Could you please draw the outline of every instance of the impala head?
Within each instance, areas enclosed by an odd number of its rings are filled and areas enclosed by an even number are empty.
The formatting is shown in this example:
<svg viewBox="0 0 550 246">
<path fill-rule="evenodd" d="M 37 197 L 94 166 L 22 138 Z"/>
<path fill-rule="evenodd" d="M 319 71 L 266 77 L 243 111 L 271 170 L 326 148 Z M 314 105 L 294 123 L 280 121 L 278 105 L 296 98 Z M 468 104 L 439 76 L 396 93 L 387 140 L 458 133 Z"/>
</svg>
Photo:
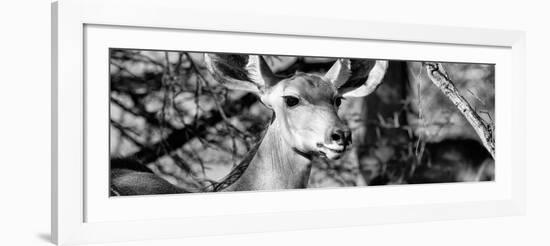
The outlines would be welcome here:
<svg viewBox="0 0 550 246">
<path fill-rule="evenodd" d="M 354 86 L 345 86 L 351 75 L 351 62 L 347 59 L 338 59 L 327 73 L 321 75 L 298 72 L 292 76 L 283 78 L 275 75 L 261 56 L 253 55 L 247 56 L 206 54 L 205 59 L 208 68 L 216 79 L 230 89 L 237 89 L 249 91 L 258 94 L 263 104 L 273 110 L 275 117 L 271 127 L 277 127 L 281 138 L 296 151 L 310 155 L 317 155 L 330 159 L 338 159 L 350 145 L 352 140 L 350 130 L 337 115 L 338 109 L 342 101 L 347 97 L 358 97 L 365 96 L 372 92 L 381 81 L 387 67 L 387 61 L 378 61 L 371 67 L 367 81 Z M 240 69 L 235 64 L 245 65 Z"/>
</svg>

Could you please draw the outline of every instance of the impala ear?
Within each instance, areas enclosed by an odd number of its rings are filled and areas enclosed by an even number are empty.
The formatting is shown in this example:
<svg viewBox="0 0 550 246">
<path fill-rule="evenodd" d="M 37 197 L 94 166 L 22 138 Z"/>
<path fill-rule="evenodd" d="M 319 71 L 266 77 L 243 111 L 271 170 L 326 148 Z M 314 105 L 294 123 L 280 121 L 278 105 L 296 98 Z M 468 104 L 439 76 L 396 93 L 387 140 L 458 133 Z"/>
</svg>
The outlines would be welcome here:
<svg viewBox="0 0 550 246">
<path fill-rule="evenodd" d="M 338 88 L 343 84 L 350 78 L 351 74 L 351 63 L 349 59 L 338 59 L 324 76 L 323 75 L 324 80 L 331 82 L 336 88 Z"/>
<path fill-rule="evenodd" d="M 249 55 L 215 54 L 205 54 L 205 62 L 208 69 L 216 81 L 230 89 L 249 91 L 254 93 L 260 95 L 268 88 L 280 81 L 280 79 L 272 73 L 270 68 L 260 55 Z"/>
<path fill-rule="evenodd" d="M 344 97 L 363 97 L 368 95 L 373 92 L 382 81 L 385 75 L 388 65 L 388 61 L 382 60 L 377 60 L 373 62 L 372 61 L 370 66 L 364 66 L 361 68 L 368 67 L 372 67 L 368 71 L 368 75 L 364 83 L 359 83 L 354 85 L 350 85 L 346 84 L 339 87 L 338 88 L 339 93 Z"/>
<path fill-rule="evenodd" d="M 258 55 L 249 55 L 248 62 L 245 69 L 248 71 L 249 78 L 256 84 L 261 85 L 262 89 L 268 88 L 273 86 L 278 83 L 281 79 L 274 74 L 271 69 L 262 56 Z"/>
</svg>

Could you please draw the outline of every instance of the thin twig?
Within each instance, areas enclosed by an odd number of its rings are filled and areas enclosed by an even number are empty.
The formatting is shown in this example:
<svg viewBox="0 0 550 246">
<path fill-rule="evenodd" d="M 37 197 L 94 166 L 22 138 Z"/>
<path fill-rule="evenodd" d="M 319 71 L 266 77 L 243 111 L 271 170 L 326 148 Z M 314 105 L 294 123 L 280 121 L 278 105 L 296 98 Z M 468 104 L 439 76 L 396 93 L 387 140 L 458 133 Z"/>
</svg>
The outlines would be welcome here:
<svg viewBox="0 0 550 246">
<path fill-rule="evenodd" d="M 139 134 L 128 127 L 126 127 L 113 120 L 110 120 L 110 124 L 114 127 L 119 130 L 120 134 L 134 144 L 140 148 L 144 148 L 144 144 L 132 136 L 128 133 L 125 131 L 128 131 L 136 135 L 140 135 Z"/>
</svg>

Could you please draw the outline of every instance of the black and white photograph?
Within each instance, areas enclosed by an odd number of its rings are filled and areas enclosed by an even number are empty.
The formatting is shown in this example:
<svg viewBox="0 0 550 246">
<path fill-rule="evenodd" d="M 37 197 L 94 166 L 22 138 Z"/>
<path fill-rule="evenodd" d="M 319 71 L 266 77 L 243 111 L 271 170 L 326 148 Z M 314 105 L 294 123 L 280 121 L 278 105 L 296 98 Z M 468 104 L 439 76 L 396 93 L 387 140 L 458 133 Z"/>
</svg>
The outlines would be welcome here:
<svg viewBox="0 0 550 246">
<path fill-rule="evenodd" d="M 550 212 L 548 139 L 549 108 L 548 57 L 550 50 L 549 13 L 544 1 L 443 1 L 429 0 L 407 1 L 259 1 L 97 0 L 23 0 L 6 2 L 1 10 L 2 26 L 2 165 L 1 245 L 196 246 L 273 246 L 420 245 L 424 246 L 505 245 L 549 245 Z"/>
<path fill-rule="evenodd" d="M 266 54 L 244 54 L 185 51 L 109 48 L 110 196 L 276 190 L 463 182 L 495 181 L 494 145 L 495 65 L 453 62 L 388 60 L 363 58 L 286 56 Z"/>
</svg>

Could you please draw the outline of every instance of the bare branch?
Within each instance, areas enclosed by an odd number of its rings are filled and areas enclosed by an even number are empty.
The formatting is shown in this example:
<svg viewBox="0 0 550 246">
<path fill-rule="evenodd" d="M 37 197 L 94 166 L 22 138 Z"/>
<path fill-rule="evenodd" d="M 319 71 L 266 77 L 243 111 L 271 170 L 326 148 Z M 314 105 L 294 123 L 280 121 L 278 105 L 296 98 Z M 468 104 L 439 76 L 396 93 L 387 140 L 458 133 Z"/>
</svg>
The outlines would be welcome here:
<svg viewBox="0 0 550 246">
<path fill-rule="evenodd" d="M 156 143 L 149 146 L 146 146 L 137 152 L 127 157 L 131 159 L 137 160 L 141 163 L 150 163 L 167 154 L 179 148 L 192 139 L 198 137 L 205 135 L 207 132 L 207 128 L 223 121 L 222 117 L 218 111 L 212 111 L 209 117 L 200 117 L 196 123 L 197 128 L 186 127 L 172 131 L 166 138 Z M 249 106 L 257 101 L 257 97 L 253 94 L 248 93 L 235 101 L 224 105 L 224 111 L 227 115 L 229 117 L 249 107 Z"/>
<path fill-rule="evenodd" d="M 428 76 L 431 80 L 458 109 L 472 126 L 486 148 L 493 158 L 495 157 L 494 133 L 492 128 L 488 125 L 484 123 L 483 119 L 477 114 L 466 100 L 460 93 L 448 76 L 441 63 L 431 62 L 424 62 Z"/>
</svg>

